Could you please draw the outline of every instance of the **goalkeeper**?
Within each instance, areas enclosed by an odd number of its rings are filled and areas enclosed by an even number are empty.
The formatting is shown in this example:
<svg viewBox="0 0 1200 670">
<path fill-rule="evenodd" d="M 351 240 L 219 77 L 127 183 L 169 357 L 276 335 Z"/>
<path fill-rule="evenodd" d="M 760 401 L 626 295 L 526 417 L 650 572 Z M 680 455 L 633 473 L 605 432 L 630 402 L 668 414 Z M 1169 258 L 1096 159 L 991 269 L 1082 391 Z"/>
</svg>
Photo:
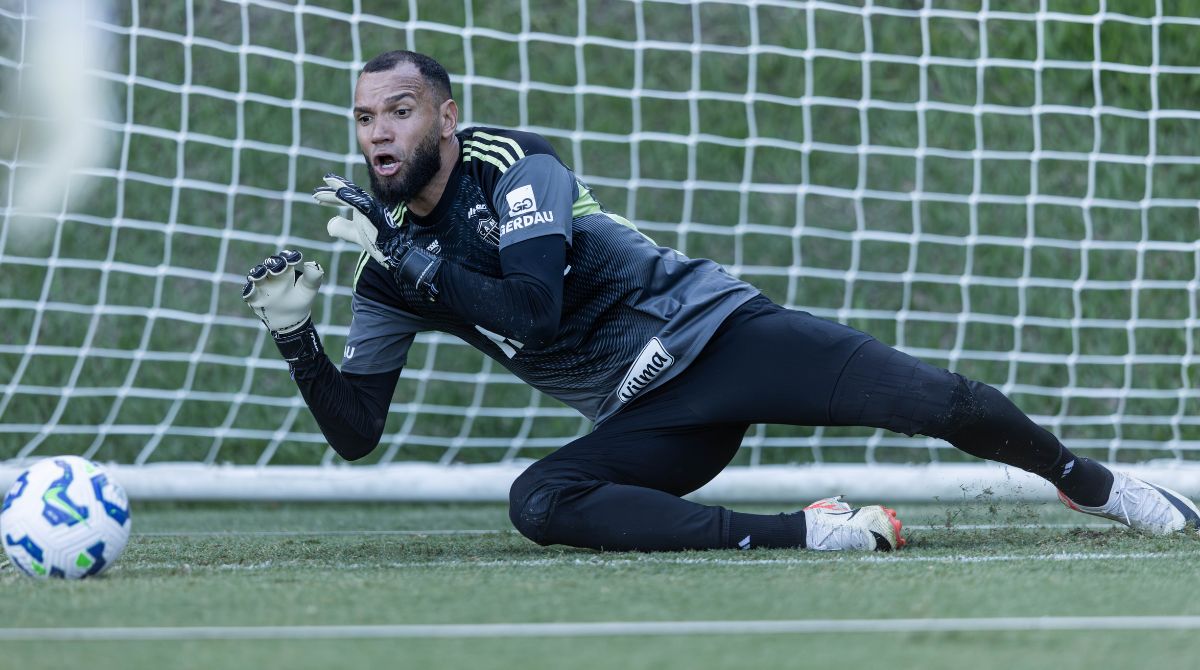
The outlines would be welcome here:
<svg viewBox="0 0 1200 670">
<path fill-rule="evenodd" d="M 283 250 L 249 271 L 242 296 L 269 328 L 304 398 L 332 447 L 347 460 L 362 458 L 379 443 L 405 357 L 418 331 L 438 330 L 457 336 L 494 359 L 523 380 L 594 420 L 594 430 L 530 466 L 510 488 L 510 519 L 520 532 L 537 543 L 620 550 L 792 547 L 820 550 L 891 550 L 903 546 L 900 521 L 884 506 L 853 508 L 833 497 L 799 511 L 774 515 L 747 514 L 683 500 L 728 466 L 751 423 L 867 426 L 943 439 L 967 453 L 1025 469 L 1051 481 L 1067 506 L 1155 533 L 1178 531 L 1200 519 L 1196 506 L 1184 497 L 1075 455 L 995 389 L 917 360 L 853 329 L 777 305 L 712 261 L 690 258 L 656 244 L 619 216 L 606 211 L 541 136 L 519 131 L 457 127 L 458 111 L 444 67 L 422 54 L 394 50 L 368 61 L 356 83 L 353 116 L 370 177 L 371 193 L 333 174 L 313 194 L 321 204 L 349 207 L 350 218 L 332 217 L 327 231 L 364 248 L 355 276 L 350 330 L 340 371 L 328 359 L 309 315 L 324 270 L 295 251 Z"/>
</svg>

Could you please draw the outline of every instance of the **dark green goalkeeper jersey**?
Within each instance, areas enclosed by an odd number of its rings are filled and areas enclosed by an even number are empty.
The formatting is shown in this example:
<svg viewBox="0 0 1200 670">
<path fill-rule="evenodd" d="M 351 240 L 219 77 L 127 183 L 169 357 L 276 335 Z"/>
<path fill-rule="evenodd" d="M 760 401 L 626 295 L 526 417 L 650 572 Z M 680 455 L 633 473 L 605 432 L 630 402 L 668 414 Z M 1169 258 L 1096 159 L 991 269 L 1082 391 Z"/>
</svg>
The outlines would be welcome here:
<svg viewBox="0 0 1200 670">
<path fill-rule="evenodd" d="M 352 321 L 342 366 L 343 372 L 370 374 L 401 369 L 416 333 L 435 330 L 455 335 L 496 360 L 521 379 L 599 423 L 646 392 L 685 370 L 731 311 L 759 293 L 756 288 L 730 275 L 714 261 L 688 258 L 674 250 L 658 246 L 625 219 L 602 209 L 584 183 L 559 159 L 546 139 L 532 133 L 477 127 L 458 132 L 461 154 L 439 203 L 429 215 L 418 218 L 400 206 L 394 215 L 406 237 L 447 261 L 488 276 L 501 277 L 500 253 L 512 244 L 544 235 L 563 235 L 567 244 L 561 316 L 557 335 L 545 347 L 535 348 L 479 327 L 414 289 L 397 284 L 387 270 L 363 253 L 355 277 Z"/>
</svg>

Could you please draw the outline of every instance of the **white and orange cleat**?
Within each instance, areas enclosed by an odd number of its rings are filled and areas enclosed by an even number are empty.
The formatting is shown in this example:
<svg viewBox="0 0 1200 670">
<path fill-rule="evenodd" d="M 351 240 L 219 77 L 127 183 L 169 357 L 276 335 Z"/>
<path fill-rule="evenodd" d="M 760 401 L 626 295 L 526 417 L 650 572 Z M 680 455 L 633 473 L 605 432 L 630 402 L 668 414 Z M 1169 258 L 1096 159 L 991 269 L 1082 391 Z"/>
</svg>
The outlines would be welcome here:
<svg viewBox="0 0 1200 670">
<path fill-rule="evenodd" d="M 1170 489 L 1159 487 L 1113 469 L 1114 482 L 1108 500 L 1105 505 L 1094 507 L 1077 504 L 1059 490 L 1059 498 L 1068 508 L 1088 514 L 1117 521 L 1133 529 L 1159 535 L 1182 531 L 1190 525 L 1194 533 L 1200 525 L 1200 511 L 1190 499 Z"/>
<path fill-rule="evenodd" d="M 901 534 L 902 525 L 894 510 L 877 505 L 855 508 L 841 500 L 841 495 L 816 501 L 803 509 L 806 519 L 806 548 L 820 551 L 854 550 L 867 551 L 890 551 L 904 547 L 906 543 Z"/>
</svg>

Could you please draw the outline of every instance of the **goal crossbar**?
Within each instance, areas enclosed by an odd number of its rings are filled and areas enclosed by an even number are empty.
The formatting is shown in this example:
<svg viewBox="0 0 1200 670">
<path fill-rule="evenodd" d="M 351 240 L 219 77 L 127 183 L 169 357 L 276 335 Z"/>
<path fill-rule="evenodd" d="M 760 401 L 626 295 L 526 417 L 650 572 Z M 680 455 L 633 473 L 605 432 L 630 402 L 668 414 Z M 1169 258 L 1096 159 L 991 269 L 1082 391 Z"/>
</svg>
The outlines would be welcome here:
<svg viewBox="0 0 1200 670">
<path fill-rule="evenodd" d="M 242 501 L 472 502 L 507 502 L 509 486 L 529 463 L 478 464 L 445 466 L 416 462 L 362 467 L 330 466 L 208 466 L 184 463 L 174 463 L 133 466 L 106 463 L 106 468 L 134 500 Z M 839 493 L 856 502 L 928 502 L 1053 501 L 1057 494 L 1046 481 L 1017 469 L 991 464 L 875 465 L 832 464 L 818 467 L 778 465 L 730 468 L 687 498 L 706 503 L 775 503 L 794 506 Z M 1129 468 L 1129 473 L 1194 497 L 1200 497 L 1200 465 L 1142 464 Z M 0 491 L 10 487 L 23 468 L 12 464 L 0 466 Z"/>
</svg>

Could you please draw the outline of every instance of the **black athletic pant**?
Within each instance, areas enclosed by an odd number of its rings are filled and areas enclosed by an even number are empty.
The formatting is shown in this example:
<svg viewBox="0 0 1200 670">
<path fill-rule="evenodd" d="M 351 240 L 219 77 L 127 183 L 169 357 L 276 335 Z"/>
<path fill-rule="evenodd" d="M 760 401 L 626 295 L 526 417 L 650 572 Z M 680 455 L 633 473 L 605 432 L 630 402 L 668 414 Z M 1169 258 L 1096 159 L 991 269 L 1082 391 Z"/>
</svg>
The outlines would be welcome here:
<svg viewBox="0 0 1200 670">
<path fill-rule="evenodd" d="M 702 487 L 730 463 L 751 423 L 772 423 L 815 426 L 858 425 L 943 438 L 972 455 L 1000 461 L 1047 476 L 1067 452 L 1053 435 L 1034 424 L 996 389 L 930 365 L 887 346 L 852 328 L 779 306 L 760 296 L 735 311 L 720 327 L 696 361 L 675 379 L 646 394 L 587 434 L 530 466 L 514 483 L 510 497 L 510 518 L 518 530 L 535 542 L 615 550 L 669 550 L 735 547 L 742 536 L 736 512 L 686 501 L 679 497 Z M 777 536 L 756 546 L 802 546 L 803 537 L 782 538 L 788 532 L 803 534 L 803 514 L 796 525 L 785 519 L 769 531 Z"/>
</svg>

